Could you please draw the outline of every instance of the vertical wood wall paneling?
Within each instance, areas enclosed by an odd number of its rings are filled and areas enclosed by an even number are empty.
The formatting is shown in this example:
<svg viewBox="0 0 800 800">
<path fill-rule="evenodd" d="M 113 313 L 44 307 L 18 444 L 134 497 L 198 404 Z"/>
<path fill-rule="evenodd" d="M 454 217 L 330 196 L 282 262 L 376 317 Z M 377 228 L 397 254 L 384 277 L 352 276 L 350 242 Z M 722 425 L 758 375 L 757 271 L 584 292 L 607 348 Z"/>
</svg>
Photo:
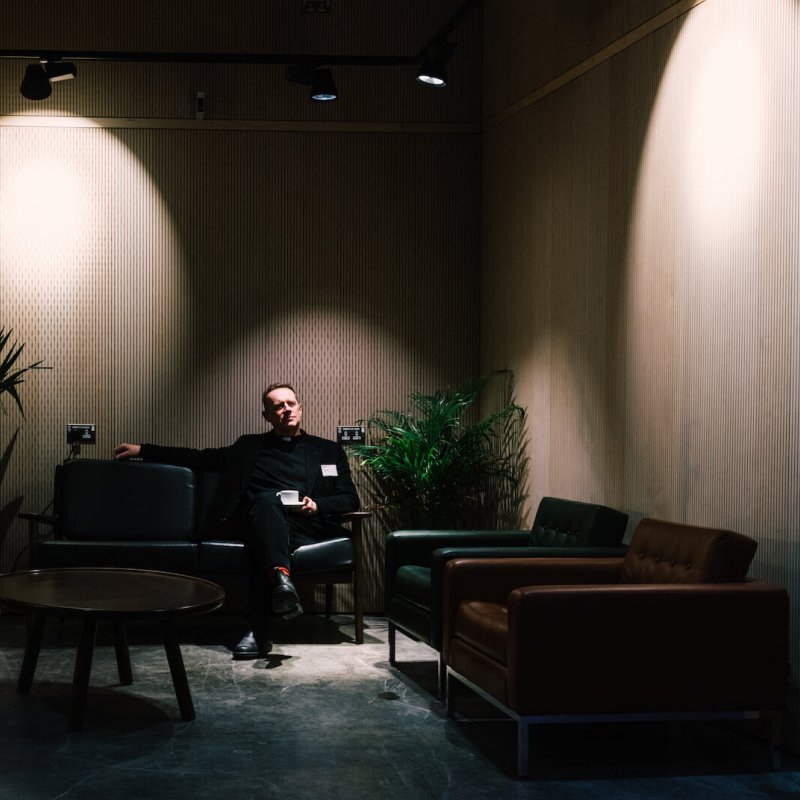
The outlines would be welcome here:
<svg viewBox="0 0 800 800">
<path fill-rule="evenodd" d="M 98 423 L 98 445 L 83 456 L 107 457 L 114 442 L 125 440 L 213 446 L 226 443 L 242 432 L 262 429 L 260 394 L 265 382 L 290 379 L 303 395 L 309 431 L 333 437 L 336 424 L 355 422 L 382 407 L 404 407 L 409 391 L 435 389 L 476 371 L 477 325 L 478 138 L 473 135 L 261 132 L 33 127 L 1 127 L 4 174 L 48 157 L 68 170 L 70 202 L 84 214 L 73 226 L 19 243 L 14 227 L 4 224 L 0 260 L 0 297 L 3 319 L 16 325 L 32 356 L 45 357 L 54 372 L 35 375 L 23 389 L 29 420 L 24 423 L 3 500 L 23 493 L 25 509 L 41 509 L 48 503 L 54 465 L 65 456 L 64 425 L 68 420 Z M 370 530 L 367 609 L 382 609 L 382 531 Z M 11 568 L 22 546 L 22 529 L 16 524 L 4 543 L 4 568 Z M 24 209 L 35 219 L 41 195 Z M 20 199 L 3 195 L 4 209 Z"/>
<path fill-rule="evenodd" d="M 486 6 L 486 109 L 490 115 L 483 139 L 482 354 L 484 364 L 505 362 L 517 371 L 519 400 L 528 406 L 531 423 L 531 499 L 550 493 L 601 500 L 628 510 L 634 524 L 644 515 L 741 530 L 760 542 L 750 574 L 788 587 L 792 603 L 791 662 L 800 662 L 800 590 L 798 449 L 798 249 L 800 73 L 797 43 L 800 32 L 800 9 L 790 0 L 706 0 L 594 62 L 582 75 L 560 85 L 555 74 L 552 92 L 537 94 L 547 67 L 534 56 L 514 74 L 531 78 L 510 97 L 493 71 L 502 55 L 528 42 L 536 24 L 557 21 L 555 4 L 505 4 L 508 15 L 492 4 Z M 797 675 L 793 674 L 787 742 L 799 747 Z M 612 20 L 638 26 L 625 1 L 603 3 Z M 575 47 L 575 23 L 561 28 L 577 62 L 592 55 Z M 561 39 L 548 27 L 556 51 Z M 665 15 L 683 5 L 664 4 Z"/>
</svg>

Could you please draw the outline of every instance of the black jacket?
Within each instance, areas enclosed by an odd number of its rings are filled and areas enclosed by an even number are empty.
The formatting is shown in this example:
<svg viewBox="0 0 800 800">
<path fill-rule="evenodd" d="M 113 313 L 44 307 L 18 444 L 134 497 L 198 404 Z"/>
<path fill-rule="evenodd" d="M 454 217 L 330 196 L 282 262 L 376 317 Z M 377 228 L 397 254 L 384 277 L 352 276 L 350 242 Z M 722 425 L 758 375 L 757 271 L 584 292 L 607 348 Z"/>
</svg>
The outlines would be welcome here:
<svg viewBox="0 0 800 800">
<path fill-rule="evenodd" d="M 147 443 L 142 445 L 140 454 L 143 460 L 189 467 L 196 470 L 211 470 L 220 472 L 220 481 L 210 511 L 209 526 L 224 526 L 237 512 L 247 489 L 260 451 L 270 433 L 243 435 L 228 447 L 199 449 L 163 446 Z M 343 448 L 335 442 L 302 432 L 302 436 L 307 437 L 306 485 L 308 494 L 317 504 L 320 522 L 337 522 L 344 513 L 359 509 L 359 498 L 352 480 L 348 460 Z M 323 464 L 328 472 L 336 475 L 323 475 Z"/>
</svg>

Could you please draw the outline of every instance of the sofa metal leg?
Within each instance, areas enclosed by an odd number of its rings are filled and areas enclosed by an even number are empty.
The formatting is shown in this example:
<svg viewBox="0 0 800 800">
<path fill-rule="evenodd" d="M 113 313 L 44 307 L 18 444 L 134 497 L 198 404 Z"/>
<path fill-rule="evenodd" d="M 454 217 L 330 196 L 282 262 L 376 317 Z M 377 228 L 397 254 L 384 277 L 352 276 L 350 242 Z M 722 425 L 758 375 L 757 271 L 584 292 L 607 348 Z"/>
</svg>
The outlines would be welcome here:
<svg viewBox="0 0 800 800">
<path fill-rule="evenodd" d="M 517 772 L 519 776 L 526 777 L 529 773 L 529 764 L 530 724 L 524 716 L 517 721 Z"/>
<path fill-rule="evenodd" d="M 449 670 L 446 669 L 445 678 L 445 696 L 444 696 L 446 715 L 452 718 L 455 714 L 455 693 L 456 680 Z"/>
<path fill-rule="evenodd" d="M 333 584 L 327 583 L 325 586 L 325 615 L 329 620 L 332 615 L 333 603 Z"/>
<path fill-rule="evenodd" d="M 782 713 L 776 712 L 770 716 L 770 732 L 769 741 L 771 770 L 780 770 L 782 765 L 782 751 L 781 747 L 782 741 Z"/>
<path fill-rule="evenodd" d="M 442 653 L 440 651 L 438 659 L 438 691 L 440 700 L 445 700 L 447 691 L 447 682 L 446 678 L 447 674 L 447 666 Z"/>
<path fill-rule="evenodd" d="M 396 628 L 390 620 L 388 623 L 388 635 L 389 657 L 389 663 L 392 665 L 396 665 Z"/>
</svg>

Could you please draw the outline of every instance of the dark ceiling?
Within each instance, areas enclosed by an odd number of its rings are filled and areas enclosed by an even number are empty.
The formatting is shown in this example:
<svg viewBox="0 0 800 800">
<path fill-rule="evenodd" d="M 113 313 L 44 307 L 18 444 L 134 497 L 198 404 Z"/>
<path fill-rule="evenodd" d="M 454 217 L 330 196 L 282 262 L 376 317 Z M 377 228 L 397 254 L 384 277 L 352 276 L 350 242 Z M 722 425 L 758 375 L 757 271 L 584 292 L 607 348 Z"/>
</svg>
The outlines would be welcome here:
<svg viewBox="0 0 800 800">
<path fill-rule="evenodd" d="M 329 0 L 329 13 L 305 13 L 305 0 L 147 0 L 128 3 L 88 0 L 77 3 L 40 0 L 36 3 L 4 0 L 0 14 L 0 49 L 18 49 L 238 53 L 278 53 L 413 56 L 464 6 L 464 0 Z"/>
</svg>

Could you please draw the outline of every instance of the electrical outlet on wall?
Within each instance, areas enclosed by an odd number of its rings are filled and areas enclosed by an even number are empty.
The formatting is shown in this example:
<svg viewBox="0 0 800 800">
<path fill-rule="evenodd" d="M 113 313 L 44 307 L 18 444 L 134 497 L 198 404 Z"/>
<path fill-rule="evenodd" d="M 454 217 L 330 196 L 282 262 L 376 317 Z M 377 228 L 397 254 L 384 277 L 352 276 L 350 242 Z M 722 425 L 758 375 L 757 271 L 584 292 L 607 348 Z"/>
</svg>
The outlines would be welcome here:
<svg viewBox="0 0 800 800">
<path fill-rule="evenodd" d="M 365 426 L 337 426 L 337 442 L 344 445 L 349 444 L 363 444 L 365 441 Z"/>
<path fill-rule="evenodd" d="M 87 423 L 78 424 L 73 423 L 67 425 L 67 443 L 73 445 L 73 444 L 84 445 L 94 445 L 96 442 L 96 424 Z"/>
<path fill-rule="evenodd" d="M 330 0 L 302 0 L 302 7 L 303 13 L 311 14 L 330 13 Z"/>
</svg>

